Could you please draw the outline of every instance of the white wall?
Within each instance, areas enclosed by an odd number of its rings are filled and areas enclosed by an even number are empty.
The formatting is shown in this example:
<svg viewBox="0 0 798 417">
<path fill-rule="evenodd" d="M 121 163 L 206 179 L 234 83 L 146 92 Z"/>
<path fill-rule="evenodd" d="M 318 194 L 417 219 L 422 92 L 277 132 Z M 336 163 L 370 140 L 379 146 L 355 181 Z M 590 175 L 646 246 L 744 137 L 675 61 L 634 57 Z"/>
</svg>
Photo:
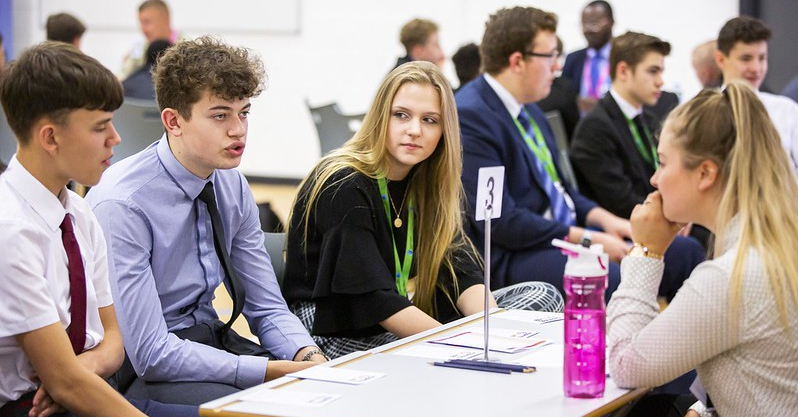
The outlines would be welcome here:
<svg viewBox="0 0 798 417">
<path fill-rule="evenodd" d="M 174 26 L 188 36 L 210 33 L 222 36 L 227 42 L 248 47 L 260 53 L 267 67 L 269 86 L 262 96 L 254 100 L 248 145 L 241 167 L 244 173 L 257 176 L 301 178 L 312 168 L 320 153 L 314 125 L 305 105 L 305 98 L 315 105 L 336 101 L 346 113 L 365 112 L 382 78 L 404 52 L 398 41 L 398 32 L 403 23 L 415 17 L 429 18 L 439 23 L 442 47 L 449 56 L 463 43 L 480 41 L 487 16 L 502 7 L 529 5 L 558 13 L 559 31 L 567 52 L 584 47 L 586 43 L 581 33 L 580 14 L 588 0 L 543 0 L 515 3 L 503 0 L 406 0 L 399 2 L 384 0 L 295 0 L 287 3 L 283 0 L 230 0 L 226 2 L 198 2 L 194 0 L 167 0 L 172 8 Z M 724 22 L 738 13 L 738 0 L 669 0 L 611 0 L 615 14 L 615 35 L 631 29 L 655 35 L 672 42 L 672 54 L 666 61 L 666 89 L 679 92 L 685 97 L 693 96 L 700 89 L 689 61 L 694 45 L 715 37 Z M 140 37 L 137 26 L 137 7 L 141 0 L 15 0 L 16 50 L 44 39 L 43 23 L 47 13 L 61 10 L 72 13 L 88 24 L 88 30 L 83 40 L 83 50 L 117 72 L 129 46 Z M 453 66 L 449 61 L 445 70 L 456 86 Z M 198 6 L 212 3 L 225 11 Z M 263 16 L 261 26 L 252 16 Z M 243 18 L 229 19 L 239 13 Z"/>
</svg>

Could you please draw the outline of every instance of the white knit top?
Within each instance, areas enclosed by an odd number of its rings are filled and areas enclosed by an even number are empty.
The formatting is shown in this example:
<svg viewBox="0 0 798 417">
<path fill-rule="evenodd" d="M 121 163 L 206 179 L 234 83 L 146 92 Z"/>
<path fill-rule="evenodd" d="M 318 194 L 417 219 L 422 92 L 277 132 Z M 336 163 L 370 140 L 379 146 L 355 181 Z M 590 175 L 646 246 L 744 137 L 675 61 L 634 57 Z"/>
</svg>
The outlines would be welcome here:
<svg viewBox="0 0 798 417">
<path fill-rule="evenodd" d="M 780 320 L 774 297 L 761 259 L 753 248 L 748 253 L 739 319 L 739 329 L 735 333 L 729 303 L 729 286 L 739 233 L 737 229 L 724 242 L 722 255 L 697 267 L 667 308 L 660 314 L 656 294 L 663 272 L 663 262 L 652 258 L 626 256 L 621 265 L 622 282 L 613 295 L 608 308 L 608 343 L 612 379 L 621 387 L 654 387 L 665 383 L 695 368 L 719 416 L 779 416 L 798 415 L 798 309 L 792 301 L 788 301 L 788 320 L 790 331 L 786 332 Z"/>
</svg>

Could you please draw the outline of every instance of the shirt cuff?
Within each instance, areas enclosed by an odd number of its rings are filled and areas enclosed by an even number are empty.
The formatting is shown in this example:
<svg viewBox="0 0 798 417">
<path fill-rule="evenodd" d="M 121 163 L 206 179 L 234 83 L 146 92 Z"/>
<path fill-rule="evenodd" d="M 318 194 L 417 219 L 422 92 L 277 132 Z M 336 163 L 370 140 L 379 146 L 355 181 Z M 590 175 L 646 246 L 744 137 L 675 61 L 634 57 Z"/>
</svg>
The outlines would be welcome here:
<svg viewBox="0 0 798 417">
<path fill-rule="evenodd" d="M 621 285 L 633 288 L 640 292 L 658 294 L 659 288 L 664 270 L 664 262 L 655 258 L 639 256 L 625 256 L 621 263 Z"/>
<path fill-rule="evenodd" d="M 235 380 L 235 385 L 240 388 L 245 389 L 261 384 L 265 381 L 266 371 L 269 359 L 265 357 L 242 355 L 238 359 L 238 367 Z"/>
</svg>

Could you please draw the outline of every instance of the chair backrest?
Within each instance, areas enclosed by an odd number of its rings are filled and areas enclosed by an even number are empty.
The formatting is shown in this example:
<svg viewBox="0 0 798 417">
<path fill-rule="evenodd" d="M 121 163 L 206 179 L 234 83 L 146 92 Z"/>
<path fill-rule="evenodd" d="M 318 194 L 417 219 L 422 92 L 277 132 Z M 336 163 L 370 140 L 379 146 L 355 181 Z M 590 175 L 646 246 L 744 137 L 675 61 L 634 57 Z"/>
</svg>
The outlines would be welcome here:
<svg viewBox="0 0 798 417">
<path fill-rule="evenodd" d="M 558 110 L 553 110 L 545 113 L 546 117 L 555 137 L 558 149 L 559 149 L 558 163 L 563 176 L 563 180 L 568 182 L 574 189 L 578 190 L 577 180 L 570 161 L 569 152 L 568 138 L 563 119 Z"/>
<path fill-rule="evenodd" d="M 265 244 L 264 242 L 265 248 L 271 259 L 271 263 L 273 268 L 279 285 L 282 287 L 284 279 L 285 259 L 286 235 L 285 233 L 276 233 L 264 232 Z"/>
<path fill-rule="evenodd" d="M 10 159 L 16 152 L 17 141 L 15 135 L 9 126 L 4 112 L 0 110 L 0 160 L 4 165 L 8 165 Z"/>
<path fill-rule="evenodd" d="M 365 114 L 346 115 L 341 112 L 337 104 L 333 103 L 317 107 L 312 106 L 306 100 L 306 104 L 310 112 L 317 130 L 321 151 L 321 156 L 339 147 L 345 142 L 350 139 L 359 128 Z"/>
<path fill-rule="evenodd" d="M 127 157 L 138 153 L 157 140 L 161 138 L 164 132 L 164 127 L 161 121 L 161 116 L 157 104 L 153 101 L 126 97 L 122 105 L 114 114 L 113 123 L 122 140 L 122 142 L 114 148 L 114 161 L 117 162 Z"/>
</svg>

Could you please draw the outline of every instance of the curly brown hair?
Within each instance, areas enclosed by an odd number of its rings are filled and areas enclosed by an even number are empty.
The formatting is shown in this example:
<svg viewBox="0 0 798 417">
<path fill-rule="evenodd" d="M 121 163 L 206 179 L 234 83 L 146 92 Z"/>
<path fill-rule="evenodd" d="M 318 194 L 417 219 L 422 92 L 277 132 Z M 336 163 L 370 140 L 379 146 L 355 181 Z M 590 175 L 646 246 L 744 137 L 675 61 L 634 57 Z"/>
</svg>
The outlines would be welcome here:
<svg viewBox="0 0 798 417">
<path fill-rule="evenodd" d="M 212 37 L 205 36 L 192 40 L 182 41 L 166 50 L 158 61 L 158 65 L 153 72 L 153 81 L 155 86 L 156 98 L 160 109 L 173 108 L 188 121 L 191 117 L 191 108 L 201 97 L 205 90 L 225 100 L 249 98 L 259 95 L 265 87 L 266 75 L 262 61 L 247 49 L 229 46 Z"/>
<path fill-rule="evenodd" d="M 69 113 L 78 109 L 99 110 L 112 112 L 119 108 L 123 101 L 123 90 L 121 84 L 115 75 L 95 59 L 86 55 L 71 45 L 63 42 L 47 41 L 34 46 L 27 50 L 4 71 L 0 73 L 0 99 L 9 124 L 21 145 L 28 145 L 34 124 L 45 116 L 57 124 L 63 126 Z"/>
<path fill-rule="evenodd" d="M 509 56 L 516 52 L 524 53 L 541 30 L 556 32 L 557 24 L 557 18 L 555 14 L 531 7 L 516 7 L 502 9 L 491 15 L 487 23 L 480 48 L 482 60 L 483 71 L 492 75 L 496 75 L 509 65 Z"/>
</svg>

